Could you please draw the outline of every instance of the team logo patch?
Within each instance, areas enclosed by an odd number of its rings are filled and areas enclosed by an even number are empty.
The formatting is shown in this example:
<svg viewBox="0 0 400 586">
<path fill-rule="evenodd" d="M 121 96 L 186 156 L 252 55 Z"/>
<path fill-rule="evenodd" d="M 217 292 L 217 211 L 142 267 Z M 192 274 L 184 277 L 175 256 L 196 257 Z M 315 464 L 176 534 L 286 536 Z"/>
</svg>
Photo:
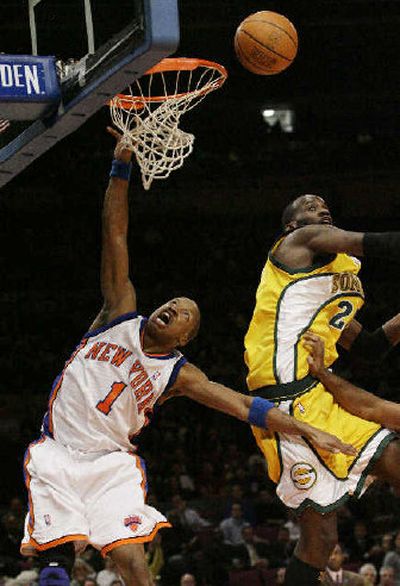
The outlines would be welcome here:
<svg viewBox="0 0 400 586">
<path fill-rule="evenodd" d="M 161 376 L 161 372 L 160 371 L 156 371 L 151 377 L 152 380 L 155 381 Z"/>
<path fill-rule="evenodd" d="M 140 517 L 136 515 L 132 515 L 127 517 L 124 519 L 124 524 L 125 526 L 130 528 L 132 532 L 135 532 L 140 524 L 142 523 L 142 521 Z"/>
<path fill-rule="evenodd" d="M 293 483 L 297 489 L 302 490 L 309 490 L 315 483 L 317 479 L 317 473 L 315 469 L 309 464 L 304 462 L 299 462 L 292 466 L 290 472 L 290 476 Z"/>
</svg>

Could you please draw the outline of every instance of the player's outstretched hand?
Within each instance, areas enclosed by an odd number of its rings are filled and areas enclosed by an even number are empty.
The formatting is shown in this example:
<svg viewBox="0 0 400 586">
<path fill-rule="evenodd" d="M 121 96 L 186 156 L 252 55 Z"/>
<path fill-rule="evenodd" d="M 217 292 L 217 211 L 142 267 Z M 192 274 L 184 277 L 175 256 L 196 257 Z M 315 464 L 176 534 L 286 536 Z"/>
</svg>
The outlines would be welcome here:
<svg viewBox="0 0 400 586">
<path fill-rule="evenodd" d="M 335 454 L 340 453 L 348 455 L 353 456 L 357 455 L 357 451 L 352 445 L 344 443 L 339 439 L 335 436 L 321 430 L 314 428 L 312 428 L 308 435 L 308 439 L 312 442 L 315 447 Z"/>
<path fill-rule="evenodd" d="M 116 145 L 114 151 L 114 158 L 122 161 L 127 163 L 131 162 L 132 152 L 123 145 L 122 136 L 120 132 L 109 126 L 107 126 L 107 132 L 114 137 L 116 141 Z"/>
<path fill-rule="evenodd" d="M 305 347 L 311 354 L 307 357 L 307 361 L 309 365 L 309 373 L 318 378 L 320 374 L 324 371 L 325 367 L 324 362 L 324 354 L 325 348 L 323 340 L 317 335 L 310 331 L 307 331 L 303 337 L 303 343 Z"/>
</svg>

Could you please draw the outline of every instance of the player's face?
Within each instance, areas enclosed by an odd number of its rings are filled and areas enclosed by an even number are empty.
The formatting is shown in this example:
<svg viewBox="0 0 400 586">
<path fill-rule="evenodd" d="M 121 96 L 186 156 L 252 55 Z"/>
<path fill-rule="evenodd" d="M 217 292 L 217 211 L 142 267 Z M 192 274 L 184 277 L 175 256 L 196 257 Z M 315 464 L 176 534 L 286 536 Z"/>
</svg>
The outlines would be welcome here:
<svg viewBox="0 0 400 586">
<path fill-rule="evenodd" d="M 311 195 L 305 195 L 299 198 L 296 202 L 296 213 L 294 219 L 297 225 L 296 227 L 313 224 L 323 224 L 332 225 L 332 218 L 328 207 L 325 201 L 319 196 L 309 194 Z"/>
<path fill-rule="evenodd" d="M 179 297 L 169 301 L 154 311 L 149 318 L 148 323 L 151 329 L 151 333 L 156 335 L 161 341 L 172 344 L 174 346 L 184 346 L 190 339 L 191 333 L 195 330 L 200 318 L 200 313 L 197 305 L 193 300 L 183 297 Z"/>
</svg>

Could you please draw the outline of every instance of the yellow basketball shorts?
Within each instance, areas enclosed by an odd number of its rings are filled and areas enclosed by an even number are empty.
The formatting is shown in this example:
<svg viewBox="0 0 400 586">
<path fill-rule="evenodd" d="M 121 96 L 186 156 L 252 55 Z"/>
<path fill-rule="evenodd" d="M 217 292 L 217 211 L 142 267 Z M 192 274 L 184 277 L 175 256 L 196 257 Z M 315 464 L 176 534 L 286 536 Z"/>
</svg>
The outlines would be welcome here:
<svg viewBox="0 0 400 586">
<path fill-rule="evenodd" d="M 342 454 L 333 454 L 316 448 L 307 440 L 299 436 L 293 436 L 283 433 L 272 433 L 260 428 L 253 427 L 253 433 L 259 447 L 266 458 L 269 476 L 277 485 L 277 494 L 285 505 L 299 512 L 309 506 L 322 513 L 331 511 L 338 507 L 351 496 L 360 497 L 375 479 L 369 474 L 373 464 L 380 456 L 385 448 L 397 435 L 375 423 L 364 420 L 347 412 L 335 402 L 332 396 L 319 381 L 312 389 L 295 398 L 275 402 L 277 407 L 299 420 L 337 436 L 344 442 L 352 444 L 359 452 L 355 457 Z"/>
</svg>

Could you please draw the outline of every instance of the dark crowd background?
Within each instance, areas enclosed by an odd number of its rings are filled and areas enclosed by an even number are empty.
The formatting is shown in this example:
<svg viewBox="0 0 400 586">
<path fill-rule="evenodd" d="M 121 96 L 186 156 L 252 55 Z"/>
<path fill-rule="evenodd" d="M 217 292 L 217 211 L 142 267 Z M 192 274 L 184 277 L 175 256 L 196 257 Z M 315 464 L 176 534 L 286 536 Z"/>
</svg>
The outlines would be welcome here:
<svg viewBox="0 0 400 586">
<path fill-rule="evenodd" d="M 398 70 L 400 7 L 398 2 L 358 0 L 343 2 L 277 2 L 193 1 L 181 2 L 182 43 L 178 54 L 218 59 L 227 66 L 231 76 L 224 86 L 184 120 L 183 127 L 196 135 L 195 150 L 182 169 L 144 193 L 137 168 L 130 187 L 130 228 L 131 274 L 138 293 L 139 311 L 145 315 L 173 295 L 187 295 L 197 300 L 202 311 L 201 332 L 184 354 L 214 379 L 243 392 L 244 388 L 243 340 L 252 312 L 258 280 L 269 248 L 279 232 L 281 209 L 301 193 L 318 193 L 329 200 L 337 225 L 348 229 L 377 231 L 398 230 L 400 213 L 399 177 L 400 134 Z M 28 443 L 38 437 L 51 383 L 101 306 L 99 280 L 101 207 L 114 144 L 104 129 L 109 122 L 106 110 L 95 115 L 80 131 L 59 143 L 0 192 L 0 263 L 2 276 L 0 294 L 0 459 L 3 471 L 0 486 L 0 580 L 7 586 L 22 586 L 36 583 L 35 561 L 20 558 L 18 552 L 26 501 L 22 472 L 23 455 Z M 183 399 L 173 399 L 160 409 L 138 440 L 139 453 L 147 460 L 150 500 L 174 523 L 148 549 L 148 558 L 157 581 L 163 585 L 198 585 L 278 584 L 298 536 L 296 521 L 278 502 L 248 426 Z M 368 561 L 379 571 L 388 552 L 400 567 L 400 500 L 389 487 L 374 484 L 362 501 L 349 501 L 339 512 L 340 538 L 348 565 L 355 570 Z M 230 41 L 237 25 L 248 13 L 264 8 L 288 14 L 299 30 L 300 53 L 288 72 L 272 78 L 260 78 L 243 71 L 236 62 Z M 364 260 L 362 274 L 368 300 L 358 319 L 371 331 L 400 310 L 398 259 Z M 398 401 L 400 356 L 395 349 L 379 367 L 341 355 L 337 368 L 341 374 L 385 398 Z M 90 549 L 74 570 L 74 586 L 111 585 L 119 577 Z M 278 125 L 270 129 L 261 119 L 262 106 L 289 105 L 296 113 L 295 132 L 285 135 Z M 21 26 L 14 18 L 0 24 L 9 44 Z M 5 2 L 15 18 L 23 2 Z"/>
</svg>

